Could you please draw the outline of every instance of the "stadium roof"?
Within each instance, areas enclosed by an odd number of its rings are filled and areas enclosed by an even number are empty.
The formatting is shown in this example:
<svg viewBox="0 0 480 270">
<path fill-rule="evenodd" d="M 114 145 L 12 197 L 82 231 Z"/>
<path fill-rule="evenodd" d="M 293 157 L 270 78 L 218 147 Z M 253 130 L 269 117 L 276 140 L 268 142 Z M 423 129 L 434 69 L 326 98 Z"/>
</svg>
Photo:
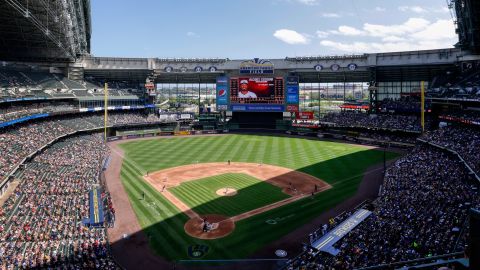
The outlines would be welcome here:
<svg viewBox="0 0 480 270">
<path fill-rule="evenodd" d="M 458 46 L 462 48 L 470 51 L 475 54 L 480 54 L 480 2 L 477 0 L 448 0 L 451 7 L 455 7 L 457 30 L 459 37 L 459 42 Z"/>
<path fill-rule="evenodd" d="M 90 14 L 90 0 L 6 0 L 0 2 L 0 60 L 9 61 L 73 61 L 79 56 L 90 52 L 91 21 Z"/>
</svg>

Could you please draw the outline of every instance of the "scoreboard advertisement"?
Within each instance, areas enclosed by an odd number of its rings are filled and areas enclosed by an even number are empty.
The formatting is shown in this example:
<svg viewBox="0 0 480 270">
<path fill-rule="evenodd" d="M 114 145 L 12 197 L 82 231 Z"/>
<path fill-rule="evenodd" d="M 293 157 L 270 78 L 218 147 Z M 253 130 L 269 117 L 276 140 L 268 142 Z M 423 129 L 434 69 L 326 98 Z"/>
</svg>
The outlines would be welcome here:
<svg viewBox="0 0 480 270">
<path fill-rule="evenodd" d="M 228 82 L 228 78 L 223 76 L 222 77 L 218 77 L 216 83 L 216 97 L 217 111 L 227 111 L 228 109 L 228 99 L 229 93 Z"/>
<path fill-rule="evenodd" d="M 299 91 L 300 93 L 299 84 L 299 77 L 289 76 L 286 81 L 286 89 L 286 103 L 289 105 L 298 105 L 299 103 Z"/>
</svg>

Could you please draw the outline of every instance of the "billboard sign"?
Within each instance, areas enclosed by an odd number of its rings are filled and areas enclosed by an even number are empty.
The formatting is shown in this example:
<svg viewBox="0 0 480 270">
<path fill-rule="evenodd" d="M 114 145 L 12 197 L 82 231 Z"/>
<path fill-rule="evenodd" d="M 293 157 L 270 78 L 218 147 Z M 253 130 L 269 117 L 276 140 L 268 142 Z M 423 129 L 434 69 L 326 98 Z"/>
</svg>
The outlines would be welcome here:
<svg viewBox="0 0 480 270">
<path fill-rule="evenodd" d="M 232 111 L 237 112 L 282 112 L 285 110 L 285 106 L 281 105 L 266 105 L 252 104 L 249 104 L 245 105 L 232 105 Z"/>
<path fill-rule="evenodd" d="M 297 105 L 287 105 L 286 107 L 286 111 L 289 112 L 298 112 L 299 110 L 299 106 Z"/>
<path fill-rule="evenodd" d="M 253 60 L 243 61 L 240 65 L 240 74 L 274 74 L 274 65 L 271 61 L 258 58 L 254 58 Z"/>
<path fill-rule="evenodd" d="M 293 76 L 288 76 L 286 82 L 287 85 L 291 85 L 295 86 L 296 84 L 298 87 L 299 83 L 299 77 Z"/>
<path fill-rule="evenodd" d="M 314 118 L 314 112 L 301 112 L 297 113 L 296 117 L 297 119 L 306 120 L 313 120 Z"/>
<path fill-rule="evenodd" d="M 220 111 L 225 111 L 228 106 L 229 91 L 228 84 L 228 78 L 223 76 L 217 78 L 216 93 L 216 100 L 217 110 Z"/>
<path fill-rule="evenodd" d="M 299 85 L 299 78 L 295 76 L 288 76 L 286 80 L 286 103 L 289 104 L 299 104 L 299 96 L 300 92 Z"/>
</svg>

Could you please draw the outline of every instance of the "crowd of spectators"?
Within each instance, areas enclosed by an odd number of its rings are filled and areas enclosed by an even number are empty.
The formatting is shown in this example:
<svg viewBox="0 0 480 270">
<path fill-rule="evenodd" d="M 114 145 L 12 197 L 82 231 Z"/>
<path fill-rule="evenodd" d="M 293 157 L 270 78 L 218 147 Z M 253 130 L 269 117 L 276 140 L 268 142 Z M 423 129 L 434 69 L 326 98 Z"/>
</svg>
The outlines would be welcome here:
<svg viewBox="0 0 480 270">
<path fill-rule="evenodd" d="M 95 114 L 88 114 L 80 116 L 79 115 L 31 123 L 3 130 L 0 134 L 0 151 L 3 155 L 0 155 L 0 180 L 3 180 L 20 161 L 41 147 L 58 137 L 79 130 L 98 128 L 104 126 L 104 119 L 103 115 Z M 146 123 L 150 121 L 154 121 L 159 118 L 146 115 L 142 113 L 128 112 L 117 112 L 109 114 L 109 125 L 115 125 L 137 123 Z"/>
<path fill-rule="evenodd" d="M 363 128 L 376 129 L 397 130 L 417 132 L 421 131 L 421 122 L 419 116 L 405 115 L 377 114 L 369 114 L 358 112 L 347 111 L 339 113 L 331 113 L 327 114 L 321 119 L 321 123 L 331 123 L 339 127 Z"/>
<path fill-rule="evenodd" d="M 77 109 L 79 107 L 69 103 L 54 103 L 56 104 L 48 103 L 39 103 L 37 104 L 24 105 L 16 106 L 4 107 L 0 107 L 0 122 L 8 121 L 31 115 L 45 113 L 64 111 L 71 111 Z"/>
<path fill-rule="evenodd" d="M 107 237 L 105 229 L 88 227 L 82 224 L 82 220 L 89 215 L 89 207 L 88 192 L 99 185 L 99 174 L 104 160 L 108 153 L 108 149 L 104 143 L 101 135 L 84 135 L 67 139 L 51 146 L 34 158 L 15 174 L 15 178 L 20 179 L 19 184 L 4 204 L 0 209 L 0 269 L 27 268 L 97 269 L 118 269 L 109 254 Z M 110 211 L 114 208 L 109 203 L 109 196 L 105 192 L 102 196 L 105 202 L 105 210 Z"/>
<path fill-rule="evenodd" d="M 381 193 L 378 199 L 373 203 L 374 209 L 373 214 L 364 221 L 334 246 L 341 251 L 336 257 L 316 250 L 312 248 L 306 248 L 303 254 L 288 265 L 286 269 L 350 269 L 430 257 L 464 250 L 468 231 L 468 224 L 467 220 L 468 210 L 472 207 L 476 208 L 480 207 L 480 198 L 478 190 L 478 183 L 473 180 L 461 162 L 454 156 L 431 146 L 417 146 L 410 153 L 396 162 L 386 172 Z"/>
<path fill-rule="evenodd" d="M 431 142 L 457 152 L 477 174 L 480 174 L 480 130 L 476 127 L 472 127 L 460 125 L 451 125 L 439 129 L 429 133 L 423 138 L 430 142 Z"/>
<path fill-rule="evenodd" d="M 387 98 L 383 99 L 380 103 L 379 108 L 381 112 L 407 113 L 421 113 L 421 108 L 420 97 L 416 96 L 404 96 L 398 99 Z M 427 110 L 430 105 L 426 104 Z"/>
</svg>

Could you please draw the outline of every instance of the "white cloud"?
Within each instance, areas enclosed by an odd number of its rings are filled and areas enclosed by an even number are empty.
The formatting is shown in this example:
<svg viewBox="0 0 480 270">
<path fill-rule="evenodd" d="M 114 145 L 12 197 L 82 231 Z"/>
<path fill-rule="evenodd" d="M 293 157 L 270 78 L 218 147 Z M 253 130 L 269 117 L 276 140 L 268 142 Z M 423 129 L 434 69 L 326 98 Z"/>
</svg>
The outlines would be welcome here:
<svg viewBox="0 0 480 270">
<path fill-rule="evenodd" d="M 306 5 L 318 5 L 318 0 L 296 0 L 296 2 Z"/>
<path fill-rule="evenodd" d="M 322 13 L 321 16 L 325 18 L 340 18 L 341 16 L 339 14 L 335 13 Z"/>
<path fill-rule="evenodd" d="M 399 36 L 407 34 L 412 33 L 425 29 L 430 23 L 429 21 L 421 18 L 411 18 L 402 24 L 396 25 L 384 25 L 365 23 L 362 29 L 358 29 L 350 26 L 343 25 L 338 27 L 338 29 L 330 31 L 330 33 L 338 35 L 351 36 L 363 36 L 378 37 Z"/>
<path fill-rule="evenodd" d="M 282 29 L 275 31 L 276 32 L 272 35 L 276 38 L 288 44 L 296 45 L 299 44 L 307 44 L 310 42 L 309 37 L 308 35 L 302 34 L 297 32 L 293 30 L 285 29 Z"/>
<path fill-rule="evenodd" d="M 327 37 L 331 34 L 330 33 L 323 31 L 316 31 L 316 34 L 318 38 L 322 39 Z"/>
<path fill-rule="evenodd" d="M 410 36 L 415 39 L 420 40 L 440 40 L 456 38 L 454 23 L 450 20 L 437 20 L 437 21 L 427 26 L 422 30 L 411 34 Z"/>
<path fill-rule="evenodd" d="M 406 40 L 406 39 L 401 37 L 395 36 L 387 36 L 381 39 L 383 40 L 381 41 L 386 42 L 402 42 Z"/>
<path fill-rule="evenodd" d="M 376 6 L 374 10 L 378 12 L 385 12 L 386 10 L 386 8 L 380 7 L 377 6 L 377 8 Z"/>
<path fill-rule="evenodd" d="M 420 13 L 424 13 L 428 11 L 424 8 L 419 6 L 400 6 L 398 9 L 403 12 L 409 12 Z"/>
<path fill-rule="evenodd" d="M 345 26 L 340 26 L 337 31 L 333 32 L 341 35 L 350 36 L 358 36 L 365 35 L 365 32 L 357 29 L 353 27 L 347 26 L 343 25 Z"/>
<path fill-rule="evenodd" d="M 441 7 L 439 8 L 433 9 L 434 12 L 439 13 L 450 13 L 450 12 L 449 8 L 445 7 Z"/>
<path fill-rule="evenodd" d="M 427 46 L 417 46 L 420 44 L 413 44 L 409 42 L 388 42 L 384 43 L 374 42 L 359 42 L 347 43 L 337 42 L 329 40 L 324 40 L 319 43 L 323 46 L 333 49 L 347 53 L 367 53 L 384 52 L 407 51 L 412 50 L 427 49 Z"/>
<path fill-rule="evenodd" d="M 189 37 L 199 37 L 199 35 L 194 32 L 193 32 L 190 31 L 185 34 Z"/>
<path fill-rule="evenodd" d="M 393 35 L 402 35 L 415 32 L 425 28 L 429 23 L 429 21 L 421 18 L 411 18 L 402 24 L 398 25 L 384 25 L 370 24 L 368 23 L 364 24 L 363 29 L 369 36 L 378 37 L 383 37 Z"/>
<path fill-rule="evenodd" d="M 329 40 L 321 40 L 320 45 L 339 51 L 351 53 L 357 53 L 398 51 L 432 49 L 451 47 L 456 42 L 457 38 L 455 32 L 455 28 L 452 21 L 439 19 L 433 22 L 420 18 L 410 18 L 402 24 L 394 25 L 382 25 L 365 23 L 361 30 L 350 26 L 340 26 L 337 30 L 329 31 L 330 34 L 339 35 L 346 37 L 355 37 L 356 40 L 351 42 L 345 41 L 340 42 L 330 38 Z M 364 40 L 358 41 L 361 36 Z M 322 39 L 327 37 L 321 37 L 317 34 Z"/>
</svg>

